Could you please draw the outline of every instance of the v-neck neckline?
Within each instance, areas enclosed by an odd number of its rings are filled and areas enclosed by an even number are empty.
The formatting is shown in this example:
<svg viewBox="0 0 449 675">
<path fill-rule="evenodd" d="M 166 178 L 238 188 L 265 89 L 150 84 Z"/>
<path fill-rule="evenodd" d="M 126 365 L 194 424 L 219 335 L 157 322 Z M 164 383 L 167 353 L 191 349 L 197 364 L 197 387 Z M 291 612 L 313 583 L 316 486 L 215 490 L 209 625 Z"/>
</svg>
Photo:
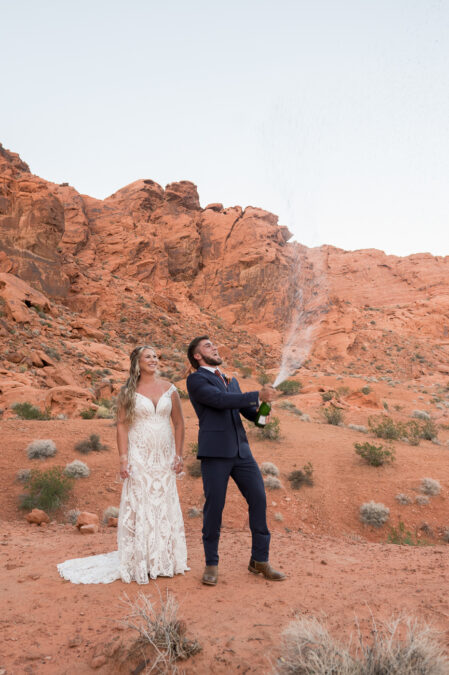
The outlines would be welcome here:
<svg viewBox="0 0 449 675">
<path fill-rule="evenodd" d="M 168 392 L 171 388 L 172 384 L 167 390 L 162 393 L 158 400 L 156 404 L 154 403 L 153 399 L 141 393 L 136 391 L 136 395 L 137 394 L 141 396 L 151 402 L 153 406 L 155 411 L 156 411 L 160 401 Z"/>
</svg>

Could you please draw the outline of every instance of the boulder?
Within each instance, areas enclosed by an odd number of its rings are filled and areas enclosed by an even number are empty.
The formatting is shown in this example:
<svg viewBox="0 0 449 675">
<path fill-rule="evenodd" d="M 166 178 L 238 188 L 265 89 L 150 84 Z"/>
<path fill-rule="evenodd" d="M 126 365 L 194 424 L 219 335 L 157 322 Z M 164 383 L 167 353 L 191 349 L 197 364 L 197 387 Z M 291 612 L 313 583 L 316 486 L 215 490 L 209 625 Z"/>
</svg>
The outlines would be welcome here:
<svg viewBox="0 0 449 675">
<path fill-rule="evenodd" d="M 96 514 L 88 512 L 80 512 L 77 519 L 76 525 L 79 529 L 84 526 L 91 525 L 99 525 L 99 518 Z"/>
<path fill-rule="evenodd" d="M 31 524 L 35 524 L 40 525 L 46 524 L 50 522 L 49 516 L 42 510 L 35 508 L 29 513 L 25 517 L 27 521 Z"/>
<path fill-rule="evenodd" d="M 99 525 L 91 523 L 93 524 L 81 525 L 83 526 L 79 527 L 79 531 L 83 534 L 94 534 L 98 533 L 99 529 Z"/>
</svg>

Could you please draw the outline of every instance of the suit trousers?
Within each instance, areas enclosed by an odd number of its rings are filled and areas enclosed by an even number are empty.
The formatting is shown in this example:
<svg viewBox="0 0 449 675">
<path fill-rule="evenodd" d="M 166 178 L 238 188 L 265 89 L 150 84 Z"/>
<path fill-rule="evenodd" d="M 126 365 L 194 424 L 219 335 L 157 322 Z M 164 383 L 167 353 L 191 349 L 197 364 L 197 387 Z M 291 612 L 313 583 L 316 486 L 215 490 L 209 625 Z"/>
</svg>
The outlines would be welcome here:
<svg viewBox="0 0 449 675">
<path fill-rule="evenodd" d="M 207 457 L 201 459 L 201 467 L 205 500 L 203 512 L 203 543 L 206 561 L 206 565 L 217 565 L 219 560 L 218 548 L 222 519 L 222 512 L 224 507 L 229 477 L 232 477 L 238 488 L 248 503 L 249 523 L 252 535 L 252 547 L 251 558 L 262 563 L 268 561 L 270 536 L 266 520 L 266 497 L 264 483 L 258 465 L 252 456 L 243 459 L 238 455 L 233 458 L 215 458 Z"/>
</svg>

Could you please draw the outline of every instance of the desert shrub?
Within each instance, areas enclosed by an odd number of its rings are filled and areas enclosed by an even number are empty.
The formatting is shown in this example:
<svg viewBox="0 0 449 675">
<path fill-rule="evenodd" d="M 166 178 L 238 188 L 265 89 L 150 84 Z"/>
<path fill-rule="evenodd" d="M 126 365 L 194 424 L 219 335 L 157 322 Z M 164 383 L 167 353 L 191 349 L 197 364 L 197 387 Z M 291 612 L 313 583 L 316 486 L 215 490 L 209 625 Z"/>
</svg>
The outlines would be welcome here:
<svg viewBox="0 0 449 675">
<path fill-rule="evenodd" d="M 98 452 L 109 449 L 107 445 L 103 445 L 100 441 L 100 438 L 98 434 L 91 434 L 88 439 L 83 440 L 75 444 L 75 450 L 83 454 L 87 454 L 91 452 Z"/>
<path fill-rule="evenodd" d="M 421 410 L 414 410 L 412 414 L 412 417 L 418 419 L 429 421 L 431 418 L 430 414 L 428 412 Z"/>
<path fill-rule="evenodd" d="M 29 479 L 31 474 L 31 470 L 29 469 L 21 469 L 17 471 L 16 477 L 16 481 L 19 482 L 25 482 Z"/>
<path fill-rule="evenodd" d="M 413 535 L 410 531 L 406 530 L 405 524 L 400 520 L 397 528 L 393 526 L 390 529 L 388 536 L 388 542 L 393 544 L 400 545 L 404 545 L 413 546 L 421 544 Z"/>
<path fill-rule="evenodd" d="M 96 411 L 96 418 L 101 419 L 111 419 L 115 417 L 113 410 L 110 409 L 104 406 L 99 406 Z"/>
<path fill-rule="evenodd" d="M 61 467 L 52 467 L 46 471 L 32 470 L 29 478 L 25 482 L 25 486 L 28 491 L 28 494 L 21 495 L 19 499 L 19 505 L 21 509 L 30 510 L 37 508 L 50 512 L 57 510 L 69 498 L 73 485 L 73 479 L 65 475 Z"/>
<path fill-rule="evenodd" d="M 80 511 L 79 509 L 70 509 L 72 510 L 68 510 L 65 514 L 65 521 L 73 525 L 76 525 Z"/>
<path fill-rule="evenodd" d="M 187 515 L 191 518 L 193 518 L 200 517 L 202 514 L 202 510 L 197 508 L 198 507 L 194 507 L 190 508 Z"/>
<path fill-rule="evenodd" d="M 376 503 L 373 501 L 362 504 L 360 508 L 360 520 L 364 523 L 376 527 L 381 527 L 388 521 L 390 514 L 390 509 L 381 503 Z"/>
<path fill-rule="evenodd" d="M 274 515 L 274 519 L 279 522 L 282 522 L 284 519 L 282 513 L 278 512 L 275 512 Z"/>
<path fill-rule="evenodd" d="M 290 380 L 285 380 L 279 384 L 276 388 L 277 390 L 282 392 L 285 395 L 293 395 L 299 393 L 302 388 L 302 384 L 300 381 Z"/>
<path fill-rule="evenodd" d="M 316 618 L 300 617 L 291 622 L 282 634 L 281 656 L 277 664 L 276 675 L 444 675 L 449 672 L 449 661 L 445 655 L 443 646 L 438 643 L 436 633 L 428 626 L 410 618 L 393 618 L 387 623 L 379 626 L 372 618 L 371 643 L 366 644 L 359 630 L 355 649 L 352 639 L 345 645 L 337 642 L 329 634 L 324 624 Z"/>
<path fill-rule="evenodd" d="M 323 402 L 327 402 L 333 399 L 336 393 L 335 391 L 331 390 L 320 393 Z"/>
<path fill-rule="evenodd" d="M 417 495 L 415 498 L 415 503 L 422 506 L 428 505 L 430 501 L 430 499 L 428 496 L 422 495 Z"/>
<path fill-rule="evenodd" d="M 88 466 L 83 462 L 79 460 L 75 460 L 68 464 L 67 464 L 64 470 L 65 475 L 70 477 L 76 479 L 84 477 L 88 477 L 90 474 L 90 470 Z"/>
<path fill-rule="evenodd" d="M 269 462 L 263 462 L 260 466 L 260 470 L 263 475 L 271 475 L 277 477 L 280 475 L 279 469 L 273 463 Z"/>
<path fill-rule="evenodd" d="M 278 417 L 273 417 L 270 422 L 263 427 L 259 429 L 259 434 L 263 439 L 272 440 L 278 440 L 280 436 L 280 421 Z"/>
<path fill-rule="evenodd" d="M 106 525 L 110 517 L 117 518 L 118 518 L 119 512 L 119 508 L 111 505 L 106 508 L 103 512 L 102 521 Z"/>
<path fill-rule="evenodd" d="M 302 469 L 292 471 L 288 476 L 288 480 L 290 481 L 290 485 L 292 489 L 300 489 L 304 485 L 312 486 L 314 484 L 313 473 L 313 466 L 311 462 L 306 463 Z"/>
<path fill-rule="evenodd" d="M 350 429 L 357 431 L 361 433 L 367 433 L 368 430 L 367 427 L 363 425 L 349 424 L 348 427 Z"/>
<path fill-rule="evenodd" d="M 190 476 L 194 478 L 198 478 L 201 477 L 201 460 L 196 460 L 188 465 L 187 466 L 187 470 Z"/>
<path fill-rule="evenodd" d="M 383 445 L 377 446 L 368 442 L 362 443 L 354 443 L 355 452 L 371 466 L 380 466 L 394 461 L 395 457 L 395 453 L 393 448 L 385 449 Z"/>
<path fill-rule="evenodd" d="M 423 478 L 421 482 L 420 489 L 422 493 L 427 495 L 434 496 L 439 494 L 441 490 L 441 486 L 438 480 L 430 478 Z"/>
<path fill-rule="evenodd" d="M 271 379 L 269 375 L 264 371 L 259 371 L 257 378 L 258 383 L 262 385 L 263 386 L 269 383 Z"/>
<path fill-rule="evenodd" d="M 368 422 L 369 429 L 376 437 L 391 440 L 397 440 L 406 435 L 403 423 L 395 423 L 393 419 L 385 414 L 381 414 L 381 415 L 369 417 Z"/>
<path fill-rule="evenodd" d="M 26 449 L 26 452 L 29 459 L 43 459 L 54 456 L 57 451 L 56 446 L 53 440 L 49 439 L 44 439 L 40 440 L 37 440 L 30 442 Z"/>
<path fill-rule="evenodd" d="M 412 501 L 410 497 L 405 494 L 401 493 L 400 493 L 395 496 L 396 501 L 401 504 L 404 505 L 410 504 Z"/>
<path fill-rule="evenodd" d="M 197 640 L 187 639 L 186 634 L 186 623 L 178 618 L 178 604 L 172 594 L 167 590 L 165 599 L 163 599 L 159 590 L 159 610 L 155 607 L 148 596 L 140 593 L 134 602 L 125 597 L 130 611 L 123 624 L 137 632 L 138 637 L 135 647 L 143 651 L 144 657 L 147 649 L 151 649 L 151 672 L 164 673 L 177 673 L 176 661 L 185 660 L 201 651 L 201 646 Z"/>
<path fill-rule="evenodd" d="M 241 367 L 240 365 L 240 371 L 243 379 L 250 377 L 252 374 L 252 368 L 249 366 L 242 365 Z"/>
<path fill-rule="evenodd" d="M 282 487 L 280 480 L 276 477 L 272 475 L 267 475 L 264 479 L 264 483 L 266 488 L 270 490 L 274 490 L 279 489 Z"/>
<path fill-rule="evenodd" d="M 50 418 L 48 411 L 42 412 L 40 409 L 28 402 L 18 403 L 12 405 L 12 409 L 20 419 L 29 420 L 49 420 Z"/>
<path fill-rule="evenodd" d="M 92 408 L 87 409 L 81 410 L 80 415 L 83 419 L 90 419 L 94 418 L 96 413 L 96 409 Z"/>
<path fill-rule="evenodd" d="M 363 387 L 362 387 L 361 391 L 364 395 L 368 395 L 371 391 L 371 387 L 367 385 Z"/>
<path fill-rule="evenodd" d="M 189 396 L 187 392 L 186 391 L 179 388 L 177 389 L 179 397 L 182 399 L 189 399 Z"/>
<path fill-rule="evenodd" d="M 404 436 L 401 440 L 407 441 L 411 445 L 416 446 L 420 444 L 421 437 L 421 429 L 419 424 L 416 420 L 412 420 L 403 425 Z"/>
<path fill-rule="evenodd" d="M 190 450 L 191 454 L 195 456 L 196 458 L 198 451 L 198 442 L 191 442 L 189 445 Z"/>
<path fill-rule="evenodd" d="M 343 411 L 339 408 L 332 406 L 329 407 L 325 408 L 324 407 L 322 411 L 325 419 L 328 424 L 337 426 L 343 423 L 344 419 Z"/>
<path fill-rule="evenodd" d="M 438 430 L 436 424 L 431 420 L 424 420 L 420 426 L 420 436 L 425 440 L 434 440 L 438 435 Z"/>
</svg>

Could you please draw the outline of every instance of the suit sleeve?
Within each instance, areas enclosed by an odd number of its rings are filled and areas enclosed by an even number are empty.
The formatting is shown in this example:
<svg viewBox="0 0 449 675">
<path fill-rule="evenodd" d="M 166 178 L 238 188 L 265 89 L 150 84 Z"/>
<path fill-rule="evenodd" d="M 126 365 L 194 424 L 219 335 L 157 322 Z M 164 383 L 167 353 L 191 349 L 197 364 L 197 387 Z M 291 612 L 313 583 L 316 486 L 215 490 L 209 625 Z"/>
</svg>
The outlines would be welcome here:
<svg viewBox="0 0 449 675">
<path fill-rule="evenodd" d="M 259 405 L 259 399 L 257 395 L 257 400 L 254 404 L 240 408 L 239 412 L 247 419 L 254 422 L 256 418 Z M 236 384 L 240 391 L 239 383 L 235 380 Z"/>
<path fill-rule="evenodd" d="M 218 409 L 238 409 L 238 410 L 250 408 L 257 405 L 258 401 L 258 392 L 236 393 L 225 392 L 201 376 L 196 376 L 193 374 L 187 378 L 187 388 L 190 397 L 203 405 Z"/>
</svg>

